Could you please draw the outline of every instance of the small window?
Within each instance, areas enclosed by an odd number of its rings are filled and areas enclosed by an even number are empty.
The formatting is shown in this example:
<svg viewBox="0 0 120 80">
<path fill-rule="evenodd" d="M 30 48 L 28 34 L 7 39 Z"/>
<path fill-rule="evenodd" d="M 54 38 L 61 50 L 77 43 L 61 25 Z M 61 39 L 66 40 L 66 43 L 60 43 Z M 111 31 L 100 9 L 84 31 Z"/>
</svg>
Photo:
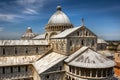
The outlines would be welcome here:
<svg viewBox="0 0 120 80">
<path fill-rule="evenodd" d="M 75 73 L 75 67 L 72 67 L 72 72 Z"/>
<path fill-rule="evenodd" d="M 94 40 L 92 40 L 92 46 L 94 46 Z"/>
<path fill-rule="evenodd" d="M 79 69 L 80 68 L 76 67 L 76 74 L 79 75 Z"/>
<path fill-rule="evenodd" d="M 71 80 L 71 77 L 69 75 L 69 80 Z"/>
<path fill-rule="evenodd" d="M 106 71 L 107 70 L 103 69 L 103 77 L 106 77 Z"/>
<path fill-rule="evenodd" d="M 86 36 L 88 36 L 88 32 L 86 30 Z"/>
<path fill-rule="evenodd" d="M 5 67 L 3 67 L 2 73 L 5 74 Z"/>
<path fill-rule="evenodd" d="M 56 42 L 56 50 L 58 50 L 58 44 Z"/>
<path fill-rule="evenodd" d="M 15 48 L 15 54 L 17 54 L 17 48 Z"/>
<path fill-rule="evenodd" d="M 60 70 L 62 70 L 62 66 L 60 66 Z"/>
<path fill-rule="evenodd" d="M 118 58 L 120 55 L 120 54 L 118 54 Z"/>
<path fill-rule="evenodd" d="M 27 73 L 28 69 L 28 68 L 26 64 L 25 69 Z"/>
<path fill-rule="evenodd" d="M 3 55 L 5 55 L 6 54 L 5 49 L 4 47 L 3 49 Z"/>
<path fill-rule="evenodd" d="M 69 66 L 69 70 L 71 73 L 71 66 Z"/>
<path fill-rule="evenodd" d="M 46 75 L 46 78 L 49 79 L 49 75 Z"/>
<path fill-rule="evenodd" d="M 75 80 L 73 77 L 72 80 Z"/>
<path fill-rule="evenodd" d="M 96 69 L 93 69 L 92 72 L 92 77 L 96 77 Z"/>
<path fill-rule="evenodd" d="M 28 48 L 26 48 L 26 53 L 28 53 Z"/>
<path fill-rule="evenodd" d="M 77 31 L 77 36 L 79 36 L 79 31 Z"/>
<path fill-rule="evenodd" d="M 10 67 L 11 71 L 12 74 L 13 72 L 13 67 Z"/>
<path fill-rule="evenodd" d="M 20 72 L 20 66 L 18 66 L 18 72 Z"/>
<path fill-rule="evenodd" d="M 72 41 L 70 39 L 70 46 L 72 46 Z"/>
<path fill-rule="evenodd" d="M 84 41 L 82 39 L 81 41 L 81 45 L 84 45 Z"/>
<path fill-rule="evenodd" d="M 36 53 L 38 53 L 38 47 L 36 47 Z"/>
</svg>

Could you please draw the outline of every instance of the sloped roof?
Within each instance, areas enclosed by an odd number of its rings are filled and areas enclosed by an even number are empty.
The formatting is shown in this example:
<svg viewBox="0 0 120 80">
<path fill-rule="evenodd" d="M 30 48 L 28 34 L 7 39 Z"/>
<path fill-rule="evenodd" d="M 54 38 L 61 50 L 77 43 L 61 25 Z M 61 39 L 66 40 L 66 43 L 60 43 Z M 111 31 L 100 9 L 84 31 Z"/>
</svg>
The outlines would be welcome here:
<svg viewBox="0 0 120 80">
<path fill-rule="evenodd" d="M 106 43 L 107 45 L 107 43 L 104 39 L 100 38 L 98 38 L 97 41 L 97 43 Z"/>
<path fill-rule="evenodd" d="M 48 45 L 48 42 L 45 40 L 0 40 L 0 46 L 11 45 Z"/>
<path fill-rule="evenodd" d="M 43 34 L 41 34 L 33 38 L 34 39 L 38 40 L 39 39 L 45 39 L 45 33 Z"/>
<path fill-rule="evenodd" d="M 111 52 L 108 50 L 101 50 L 103 51 L 98 51 L 98 52 L 107 57 L 112 56 L 114 56 L 113 52 Z"/>
<path fill-rule="evenodd" d="M 75 31 L 81 27 L 77 27 L 73 28 L 67 29 L 60 33 L 50 38 L 63 38 Z"/>
<path fill-rule="evenodd" d="M 104 68 L 111 67 L 115 66 L 115 62 L 98 53 L 91 49 L 87 47 L 83 47 L 68 57 L 65 61 L 66 62 L 70 65 L 79 67 L 90 68 Z"/>
<path fill-rule="evenodd" d="M 15 56 L 9 57 L 0 57 L 0 66 L 4 66 L 15 65 L 19 65 L 30 64 L 30 63 L 35 61 L 41 57 L 41 55 L 33 55 L 31 56 L 17 56 L 13 57 Z"/>
<path fill-rule="evenodd" d="M 33 65 L 39 74 L 40 74 L 53 66 L 66 58 L 66 56 L 64 55 L 59 54 L 54 52 L 50 53 L 39 60 L 34 63 L 33 64 Z"/>
</svg>

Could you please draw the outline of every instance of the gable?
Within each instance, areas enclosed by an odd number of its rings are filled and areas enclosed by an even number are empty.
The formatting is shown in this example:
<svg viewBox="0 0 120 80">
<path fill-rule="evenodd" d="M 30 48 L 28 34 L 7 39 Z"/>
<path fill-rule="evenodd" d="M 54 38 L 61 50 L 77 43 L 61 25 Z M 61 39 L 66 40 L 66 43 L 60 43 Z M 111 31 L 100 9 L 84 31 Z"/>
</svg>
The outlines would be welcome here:
<svg viewBox="0 0 120 80">
<path fill-rule="evenodd" d="M 76 36 L 83 37 L 95 37 L 96 35 L 90 30 L 84 26 L 80 27 L 76 30 L 72 32 L 72 33 L 67 36 L 68 37 L 78 37 Z"/>
<path fill-rule="evenodd" d="M 80 26 L 78 27 L 67 29 L 60 33 L 50 38 L 60 38 L 71 37 L 75 37 L 79 36 L 80 37 L 85 37 L 85 36 L 89 37 L 87 36 L 94 37 L 96 36 L 94 33 L 84 26 Z"/>
</svg>

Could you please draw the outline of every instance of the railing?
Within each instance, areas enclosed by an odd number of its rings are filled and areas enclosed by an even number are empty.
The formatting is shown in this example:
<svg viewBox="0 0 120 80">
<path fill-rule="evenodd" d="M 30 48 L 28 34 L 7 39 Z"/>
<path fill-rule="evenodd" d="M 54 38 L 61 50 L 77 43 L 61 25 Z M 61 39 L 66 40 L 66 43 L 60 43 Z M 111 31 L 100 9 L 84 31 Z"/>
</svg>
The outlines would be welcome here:
<svg viewBox="0 0 120 80">
<path fill-rule="evenodd" d="M 23 72 L 25 73 L 21 72 L 17 72 L 19 73 L 11 73 L 7 74 L 9 73 L 5 74 L 0 74 L 0 80 L 6 80 L 13 79 L 17 79 L 28 78 L 32 77 L 32 73 L 30 72 Z"/>
</svg>

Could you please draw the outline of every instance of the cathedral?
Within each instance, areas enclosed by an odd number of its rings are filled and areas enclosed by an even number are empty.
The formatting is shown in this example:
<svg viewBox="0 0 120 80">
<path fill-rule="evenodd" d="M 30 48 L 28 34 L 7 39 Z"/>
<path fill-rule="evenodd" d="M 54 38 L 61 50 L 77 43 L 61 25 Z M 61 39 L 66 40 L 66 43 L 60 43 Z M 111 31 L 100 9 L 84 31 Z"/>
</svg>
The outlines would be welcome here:
<svg viewBox="0 0 120 80">
<path fill-rule="evenodd" d="M 77 27 L 73 26 L 73 25 L 68 17 L 62 10 L 61 6 L 57 6 L 56 11 L 50 18 L 46 26 L 45 27 L 45 32 L 42 34 L 34 34 L 31 27 L 28 27 L 28 28 L 25 33 L 21 36 L 20 40 L 0 40 L 0 80 L 113 80 L 114 73 L 113 69 L 115 65 L 115 62 L 109 58 L 109 57 L 102 54 L 102 51 L 106 50 L 107 45 L 106 41 L 100 38 L 93 32 L 84 25 L 84 19 L 82 19 L 82 25 L 81 25 Z"/>
</svg>

